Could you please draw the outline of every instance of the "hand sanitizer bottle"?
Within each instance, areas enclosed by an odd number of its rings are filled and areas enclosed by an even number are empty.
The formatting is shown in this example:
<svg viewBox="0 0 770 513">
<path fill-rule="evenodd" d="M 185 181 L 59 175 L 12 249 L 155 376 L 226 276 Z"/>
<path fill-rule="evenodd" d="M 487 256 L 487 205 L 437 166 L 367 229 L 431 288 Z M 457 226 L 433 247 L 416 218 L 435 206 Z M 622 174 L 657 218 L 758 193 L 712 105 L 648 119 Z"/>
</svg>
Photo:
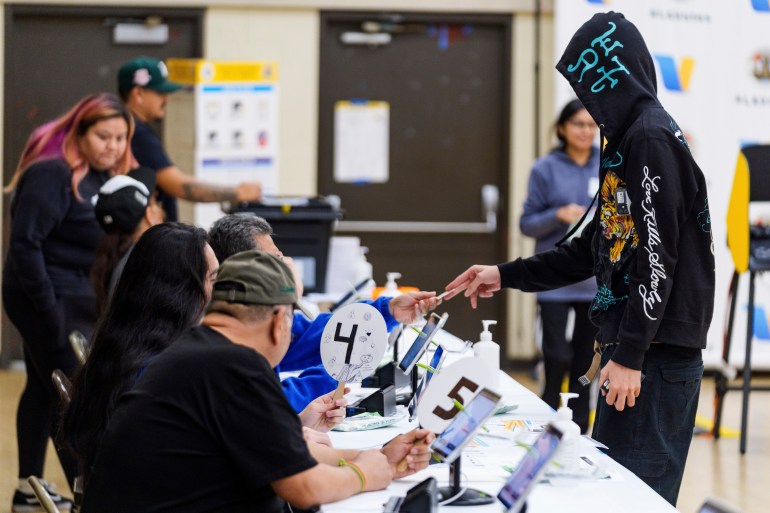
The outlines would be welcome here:
<svg viewBox="0 0 770 513">
<path fill-rule="evenodd" d="M 568 406 L 568 400 L 572 398 L 577 398 L 579 395 L 575 393 L 560 393 L 562 406 L 557 411 L 557 420 L 552 424 L 563 433 L 562 441 L 554 459 L 560 467 L 559 473 L 572 474 L 577 474 L 579 471 L 579 448 L 581 433 L 580 427 L 572 420 L 573 416 L 573 412 Z"/>
<path fill-rule="evenodd" d="M 492 336 L 489 330 L 489 325 L 497 324 L 497 320 L 482 320 L 483 330 L 480 334 L 478 342 L 474 344 L 474 355 L 482 359 L 489 367 L 492 373 L 491 376 L 490 386 L 494 391 L 499 391 L 500 349 L 499 345 L 492 340 Z"/>
<path fill-rule="evenodd" d="M 395 280 L 401 278 L 401 274 L 396 272 L 387 272 L 386 275 L 387 281 L 385 285 L 384 289 L 380 294 L 380 296 L 385 297 L 395 297 L 400 295 L 400 290 L 399 292 L 398 286 Z"/>
</svg>

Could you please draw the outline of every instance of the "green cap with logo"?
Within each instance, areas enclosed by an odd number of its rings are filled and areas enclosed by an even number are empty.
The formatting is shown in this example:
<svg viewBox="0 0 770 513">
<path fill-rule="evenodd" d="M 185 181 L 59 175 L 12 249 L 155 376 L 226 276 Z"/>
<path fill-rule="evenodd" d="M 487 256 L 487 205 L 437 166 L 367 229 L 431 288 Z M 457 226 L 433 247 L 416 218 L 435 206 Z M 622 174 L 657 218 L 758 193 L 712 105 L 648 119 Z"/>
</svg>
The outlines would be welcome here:
<svg viewBox="0 0 770 513">
<path fill-rule="evenodd" d="M 167 80 L 168 72 L 164 62 L 155 58 L 142 56 L 127 62 L 122 65 L 118 72 L 118 89 L 121 96 L 124 97 L 136 86 L 146 88 L 162 94 L 172 93 L 182 88 L 181 84 Z"/>
<path fill-rule="evenodd" d="M 258 250 L 248 250 L 234 255 L 224 261 L 220 266 L 213 288 L 212 299 L 238 303 L 266 305 L 288 305 L 296 303 L 297 296 L 293 274 L 287 265 L 274 255 Z"/>
</svg>

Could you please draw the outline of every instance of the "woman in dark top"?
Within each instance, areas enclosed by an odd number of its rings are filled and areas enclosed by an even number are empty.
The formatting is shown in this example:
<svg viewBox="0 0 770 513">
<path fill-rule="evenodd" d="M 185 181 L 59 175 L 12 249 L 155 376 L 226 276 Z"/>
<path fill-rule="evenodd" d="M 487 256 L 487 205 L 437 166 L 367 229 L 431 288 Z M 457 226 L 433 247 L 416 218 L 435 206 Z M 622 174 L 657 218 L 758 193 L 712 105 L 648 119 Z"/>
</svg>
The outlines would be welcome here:
<svg viewBox="0 0 770 513">
<path fill-rule="evenodd" d="M 87 489 L 90 470 L 105 428 L 121 396 L 132 387 L 150 361 L 170 345 L 187 329 L 198 324 L 203 316 L 204 308 L 210 298 L 218 263 L 213 251 L 206 241 L 207 235 L 204 229 L 179 223 L 165 223 L 150 228 L 141 236 L 131 252 L 105 312 L 100 318 L 87 360 L 74 378 L 71 403 L 62 420 L 63 441 L 77 456 Z"/>
<path fill-rule="evenodd" d="M 17 411 L 17 432 L 19 463 L 19 486 L 13 500 L 13 512 L 28 510 L 37 503 L 26 481 L 30 475 L 42 476 L 47 442 L 54 430 L 57 396 L 51 381 L 52 370 L 59 369 L 70 375 L 76 367 L 77 360 L 68 342 L 68 334 L 76 329 L 88 336 L 95 321 L 94 296 L 89 277 L 95 249 L 104 233 L 95 219 L 92 198 L 111 175 L 127 173 L 135 163 L 129 145 L 133 129 L 133 120 L 117 97 L 107 94 L 94 94 L 84 98 L 63 116 L 36 129 L 30 137 L 6 192 L 11 192 L 11 226 L 8 252 L 3 271 L 3 302 L 7 315 L 20 333 L 23 341 L 27 380 Z M 70 483 L 74 479 L 76 468 L 71 459 L 59 456 Z M 67 508 L 69 501 L 55 494 L 60 506 Z"/>
</svg>

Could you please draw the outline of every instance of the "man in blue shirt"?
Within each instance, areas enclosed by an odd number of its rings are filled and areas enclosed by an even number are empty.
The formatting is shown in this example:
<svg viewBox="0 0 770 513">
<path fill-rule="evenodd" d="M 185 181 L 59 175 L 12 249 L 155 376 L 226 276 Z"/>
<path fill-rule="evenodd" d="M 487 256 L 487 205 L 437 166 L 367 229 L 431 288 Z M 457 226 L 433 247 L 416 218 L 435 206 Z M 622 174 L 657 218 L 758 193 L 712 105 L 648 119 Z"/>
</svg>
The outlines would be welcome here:
<svg viewBox="0 0 770 513">
<path fill-rule="evenodd" d="M 322 364 L 320 356 L 320 339 L 331 314 L 322 313 L 312 321 L 297 311 L 294 315 L 291 343 L 287 354 L 276 368 L 278 372 L 303 370 L 298 378 L 288 378 L 282 381 L 282 386 L 293 408 L 299 413 L 314 399 L 336 388 L 338 382 L 328 374 Z M 283 255 L 272 239 L 272 229 L 268 222 L 260 217 L 231 214 L 216 221 L 209 230 L 209 243 L 221 263 L 234 254 L 252 249 L 256 249 L 281 257 L 292 267 L 291 260 Z M 366 301 L 382 314 L 389 331 L 399 323 L 410 324 L 439 304 L 440 300 L 435 299 L 435 292 L 414 292 L 393 298 L 381 297 L 373 301 Z"/>
</svg>

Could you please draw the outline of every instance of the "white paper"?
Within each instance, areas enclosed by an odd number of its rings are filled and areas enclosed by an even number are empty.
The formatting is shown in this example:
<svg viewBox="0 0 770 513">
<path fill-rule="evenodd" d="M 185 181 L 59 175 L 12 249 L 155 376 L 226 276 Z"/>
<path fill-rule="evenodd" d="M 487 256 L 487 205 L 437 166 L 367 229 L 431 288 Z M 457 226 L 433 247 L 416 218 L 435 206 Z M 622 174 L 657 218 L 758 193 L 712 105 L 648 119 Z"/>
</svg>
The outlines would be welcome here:
<svg viewBox="0 0 770 513">
<path fill-rule="evenodd" d="M 370 102 L 356 103 L 340 101 L 335 104 L 334 151 L 334 180 L 339 183 L 386 183 L 389 178 L 389 104 L 385 102 Z"/>
</svg>

